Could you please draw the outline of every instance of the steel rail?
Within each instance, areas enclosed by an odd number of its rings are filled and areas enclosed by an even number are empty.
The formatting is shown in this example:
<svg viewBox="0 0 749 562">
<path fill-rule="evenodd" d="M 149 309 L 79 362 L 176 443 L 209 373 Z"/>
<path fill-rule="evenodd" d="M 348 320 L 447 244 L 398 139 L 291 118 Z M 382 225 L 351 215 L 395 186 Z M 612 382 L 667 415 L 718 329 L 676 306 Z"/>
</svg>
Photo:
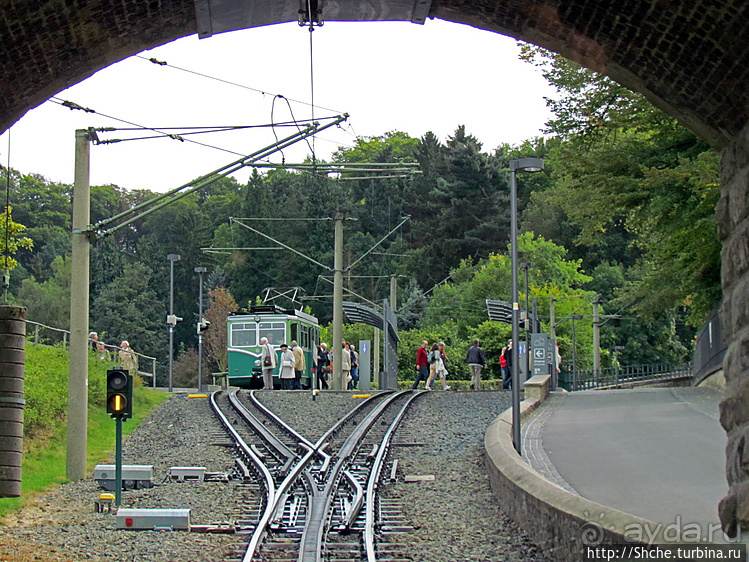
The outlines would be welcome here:
<svg viewBox="0 0 749 562">
<path fill-rule="evenodd" d="M 355 428 L 343 444 L 338 453 L 337 460 L 331 471 L 322 494 L 311 496 L 309 510 L 312 515 L 308 520 L 301 541 L 298 562 L 322 562 L 322 545 L 324 529 L 323 522 L 330 511 L 339 479 L 344 467 L 364 437 L 378 420 L 380 416 L 392 403 L 404 395 L 413 392 L 409 390 L 391 394 L 373 409 Z"/>
<path fill-rule="evenodd" d="M 222 393 L 222 391 L 214 391 L 210 397 L 211 407 L 229 432 L 242 453 L 253 462 L 265 482 L 266 492 L 266 502 L 265 511 L 267 515 L 269 509 L 275 505 L 275 497 L 276 491 L 273 477 L 269 470 L 262 461 L 247 444 L 221 410 L 216 401 L 216 396 Z"/>
<path fill-rule="evenodd" d="M 232 406 L 253 428 L 261 437 L 265 441 L 282 456 L 286 459 L 281 470 L 281 474 L 286 474 L 290 469 L 294 460 L 299 458 L 299 454 L 292 450 L 275 435 L 242 404 L 237 396 L 238 390 L 233 390 L 229 395 L 229 399 Z M 275 421 L 279 421 L 277 416 L 270 413 L 267 414 Z M 295 432 L 291 431 L 292 435 L 296 438 L 301 437 Z"/>
<path fill-rule="evenodd" d="M 313 506 L 321 503 L 312 501 L 317 493 L 317 486 L 315 480 L 309 472 L 309 466 L 316 456 L 323 456 L 323 470 L 329 465 L 331 456 L 321 450 L 327 446 L 328 439 L 358 412 L 372 402 L 391 392 L 374 395 L 360 404 L 337 422 L 314 444 L 302 438 L 306 443 L 300 442 L 308 451 L 287 474 L 283 481 L 276 489 L 273 505 L 269 505 L 255 530 L 241 562 L 251 562 L 254 558 L 257 549 L 266 535 L 268 527 L 274 520 L 275 516 L 283 506 L 281 501 L 299 478 L 307 478 L 309 491 L 308 513 L 302 538 L 300 545 L 304 544 L 304 538 L 311 522 L 320 517 L 320 513 L 313 513 Z M 300 560 L 306 560 L 302 556 L 304 550 L 300 547 Z M 260 405 L 262 409 L 269 412 L 264 406 Z M 258 402 L 253 395 L 253 401 Z M 288 427 L 285 423 L 281 422 L 284 426 Z"/>
<path fill-rule="evenodd" d="M 365 528 L 364 536 L 365 540 L 365 548 L 368 562 L 376 562 L 376 557 L 374 538 L 375 514 L 375 495 L 379 480 L 381 471 L 384 465 L 385 458 L 389 451 L 394 434 L 411 402 L 423 394 L 423 391 L 413 394 L 403 406 L 383 437 L 369 476 L 366 493 Z"/>
</svg>

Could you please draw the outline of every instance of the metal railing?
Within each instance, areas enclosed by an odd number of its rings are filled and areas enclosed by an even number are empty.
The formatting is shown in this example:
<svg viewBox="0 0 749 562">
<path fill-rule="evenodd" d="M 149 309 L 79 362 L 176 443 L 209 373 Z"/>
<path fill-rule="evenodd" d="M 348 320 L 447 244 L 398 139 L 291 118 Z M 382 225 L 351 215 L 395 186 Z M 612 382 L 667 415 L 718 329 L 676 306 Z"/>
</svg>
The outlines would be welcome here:
<svg viewBox="0 0 749 562">
<path fill-rule="evenodd" d="M 69 330 L 61 329 L 49 326 L 29 320 L 25 320 L 26 324 L 34 326 L 34 330 L 31 342 L 35 345 L 56 345 L 61 343 L 63 347 L 67 347 L 70 334 Z M 139 359 L 139 367 L 137 374 L 142 377 L 151 377 L 152 387 L 156 388 L 156 358 L 135 352 Z M 100 359 L 116 362 L 120 346 L 104 343 L 105 355 Z M 141 361 L 150 362 L 151 371 L 142 370 Z"/>
<path fill-rule="evenodd" d="M 559 386 L 569 391 L 609 388 L 636 383 L 670 379 L 692 377 L 691 365 L 687 363 L 679 364 L 652 364 L 616 367 L 597 370 L 589 369 L 565 369 L 559 376 Z"/>
<path fill-rule="evenodd" d="M 692 364 L 694 367 L 694 379 L 692 384 L 696 385 L 712 374 L 722 369 L 723 364 L 723 360 L 727 350 L 727 343 L 723 341 L 722 334 L 721 323 L 719 317 L 719 305 L 713 311 L 698 335 L 695 340 L 692 358 Z"/>
</svg>

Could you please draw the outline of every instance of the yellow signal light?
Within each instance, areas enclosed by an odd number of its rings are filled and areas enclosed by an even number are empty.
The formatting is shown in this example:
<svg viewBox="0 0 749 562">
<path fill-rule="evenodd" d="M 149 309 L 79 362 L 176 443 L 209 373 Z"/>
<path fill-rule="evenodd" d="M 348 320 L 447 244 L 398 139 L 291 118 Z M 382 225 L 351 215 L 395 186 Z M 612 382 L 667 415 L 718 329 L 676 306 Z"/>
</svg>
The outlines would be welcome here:
<svg viewBox="0 0 749 562">
<path fill-rule="evenodd" d="M 120 413 L 126 410 L 127 404 L 127 398 L 122 394 L 115 394 L 110 397 L 110 404 L 111 410 L 115 413 Z"/>
</svg>

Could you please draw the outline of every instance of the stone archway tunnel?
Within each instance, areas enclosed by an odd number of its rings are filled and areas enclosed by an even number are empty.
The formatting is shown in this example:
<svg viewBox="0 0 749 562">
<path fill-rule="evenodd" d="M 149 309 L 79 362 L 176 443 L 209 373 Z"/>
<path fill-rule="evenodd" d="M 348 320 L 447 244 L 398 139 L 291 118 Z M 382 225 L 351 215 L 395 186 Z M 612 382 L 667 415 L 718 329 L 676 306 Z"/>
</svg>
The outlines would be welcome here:
<svg viewBox="0 0 749 562">
<path fill-rule="evenodd" d="M 723 366 L 728 390 L 721 406 L 721 422 L 728 435 L 727 470 L 729 493 L 720 506 L 724 527 L 734 530 L 738 520 L 749 526 L 749 5 L 743 0 L 356 0 L 347 2 L 316 0 L 312 3 L 325 20 L 403 20 L 421 23 L 427 18 L 438 18 L 490 30 L 540 45 L 607 75 L 638 92 L 706 140 L 721 154 L 722 196 L 717 209 L 722 244 L 722 279 L 724 296 L 721 317 L 730 346 Z M 227 0 L 7 0 L 0 9 L 0 130 L 4 131 L 28 111 L 60 91 L 116 61 L 178 38 L 197 33 L 202 37 L 224 31 L 295 20 L 307 1 Z"/>
</svg>

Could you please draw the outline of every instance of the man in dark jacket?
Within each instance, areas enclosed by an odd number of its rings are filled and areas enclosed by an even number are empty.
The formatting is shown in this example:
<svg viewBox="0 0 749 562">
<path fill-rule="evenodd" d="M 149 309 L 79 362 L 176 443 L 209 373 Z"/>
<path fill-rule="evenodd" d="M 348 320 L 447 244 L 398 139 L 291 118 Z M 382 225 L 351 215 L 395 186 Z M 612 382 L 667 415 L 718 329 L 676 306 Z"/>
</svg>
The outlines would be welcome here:
<svg viewBox="0 0 749 562">
<path fill-rule="evenodd" d="M 480 343 L 478 339 L 473 339 L 473 345 L 469 349 L 466 356 L 466 361 L 468 364 L 471 371 L 471 381 L 470 388 L 473 390 L 480 390 L 481 378 L 481 370 L 487 366 L 486 359 L 483 350 L 479 347 Z"/>
</svg>

